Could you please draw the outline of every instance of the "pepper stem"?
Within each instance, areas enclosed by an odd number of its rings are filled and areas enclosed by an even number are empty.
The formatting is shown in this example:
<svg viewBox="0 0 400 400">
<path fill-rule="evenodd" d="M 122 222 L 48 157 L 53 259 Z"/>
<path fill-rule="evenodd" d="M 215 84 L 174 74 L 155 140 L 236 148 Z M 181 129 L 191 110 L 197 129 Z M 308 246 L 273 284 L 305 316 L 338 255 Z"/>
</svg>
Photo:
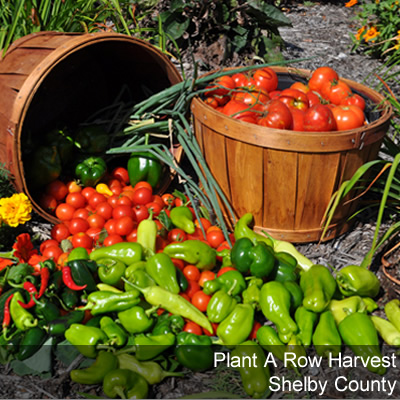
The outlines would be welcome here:
<svg viewBox="0 0 400 400">
<path fill-rule="evenodd" d="M 14 256 L 15 249 L 12 250 L 8 252 L 0 252 L 0 258 L 10 259 L 16 261 L 18 261 L 18 258 Z"/>
<path fill-rule="evenodd" d="M 133 287 L 138 290 L 142 293 L 143 293 L 143 289 L 136 285 L 131 282 L 124 277 L 120 278 L 127 284 Z"/>
<path fill-rule="evenodd" d="M 155 305 L 157 306 L 154 306 L 151 308 L 145 311 L 145 313 L 148 317 L 159 308 L 159 305 Z"/>
<path fill-rule="evenodd" d="M 127 398 L 124 391 L 123 387 L 119 386 L 116 386 L 113 388 L 115 392 L 116 392 L 121 399 L 127 399 Z"/>
</svg>

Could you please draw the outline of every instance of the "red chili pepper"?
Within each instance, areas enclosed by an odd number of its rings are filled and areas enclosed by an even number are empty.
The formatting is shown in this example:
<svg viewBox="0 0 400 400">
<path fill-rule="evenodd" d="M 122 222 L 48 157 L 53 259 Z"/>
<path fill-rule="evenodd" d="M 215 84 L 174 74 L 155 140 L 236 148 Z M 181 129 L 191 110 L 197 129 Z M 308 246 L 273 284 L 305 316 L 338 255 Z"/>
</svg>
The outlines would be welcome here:
<svg viewBox="0 0 400 400">
<path fill-rule="evenodd" d="M 2 323 L 3 330 L 5 333 L 6 328 L 10 325 L 11 321 L 10 309 L 9 308 L 10 302 L 14 294 L 11 294 L 7 299 L 4 306 L 3 322 Z"/>
<path fill-rule="evenodd" d="M 69 266 L 64 266 L 62 269 L 62 275 L 64 284 L 69 288 L 76 291 L 85 289 L 87 286 L 86 284 L 81 286 L 77 285 L 73 280 L 71 270 Z"/>
<path fill-rule="evenodd" d="M 35 302 L 33 297 L 35 294 L 35 298 L 37 298 L 37 290 L 35 286 L 30 282 L 29 281 L 25 281 L 23 285 L 23 288 L 28 291 L 29 294 L 30 292 L 30 301 L 27 303 L 26 304 L 20 301 L 18 301 L 18 304 L 25 309 L 29 309 L 35 306 L 36 302 Z"/>
<path fill-rule="evenodd" d="M 44 293 L 47 288 L 50 276 L 50 272 L 48 268 L 46 267 L 42 267 L 40 271 L 41 280 L 41 284 L 39 294 L 38 293 L 37 299 L 39 299 Z"/>
</svg>

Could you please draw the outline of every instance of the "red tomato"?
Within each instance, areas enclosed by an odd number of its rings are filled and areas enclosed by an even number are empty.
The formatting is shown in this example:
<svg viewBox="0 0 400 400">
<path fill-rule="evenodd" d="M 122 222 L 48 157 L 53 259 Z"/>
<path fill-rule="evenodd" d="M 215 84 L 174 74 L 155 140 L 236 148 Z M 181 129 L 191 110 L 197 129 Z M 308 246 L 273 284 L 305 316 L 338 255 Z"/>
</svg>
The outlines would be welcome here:
<svg viewBox="0 0 400 400">
<path fill-rule="evenodd" d="M 211 222 L 207 219 L 202 217 L 201 216 L 200 221 L 196 219 L 195 222 L 195 226 L 200 228 L 200 224 L 202 225 L 206 233 L 211 226 Z"/>
<path fill-rule="evenodd" d="M 87 202 L 85 197 L 83 196 L 81 192 L 72 192 L 74 193 L 69 193 L 66 197 L 65 201 L 66 203 L 71 205 L 76 208 L 76 209 L 85 207 Z"/>
<path fill-rule="evenodd" d="M 52 195 L 56 200 L 60 201 L 64 199 L 67 195 L 68 193 L 68 189 L 67 185 L 63 182 L 59 180 L 55 180 L 53 181 L 47 185 L 45 190 L 47 194 Z"/>
<path fill-rule="evenodd" d="M 199 284 L 202 288 L 204 284 L 205 281 L 212 280 L 216 278 L 216 274 L 214 272 L 206 270 L 201 272 L 200 277 L 198 281 Z"/>
<path fill-rule="evenodd" d="M 318 68 L 313 72 L 311 77 L 308 83 L 310 90 L 318 91 L 319 92 L 323 84 L 339 79 L 337 72 L 333 69 L 329 67 L 321 67 L 319 68 Z"/>
<path fill-rule="evenodd" d="M 352 105 L 357 106 L 362 110 L 364 111 L 365 109 L 366 103 L 363 97 L 355 93 L 353 93 L 341 101 L 340 105 Z"/>
<path fill-rule="evenodd" d="M 245 122 L 249 122 L 249 119 L 255 119 L 257 118 L 257 114 L 255 112 L 248 110 L 249 106 L 242 102 L 232 99 L 224 106 L 222 111 L 224 114 L 229 116 L 235 119 L 241 120 L 245 120 Z"/>
<path fill-rule="evenodd" d="M 227 266 L 222 268 L 218 271 L 217 276 L 218 277 L 229 271 L 235 270 L 237 269 L 231 266 Z"/>
<path fill-rule="evenodd" d="M 88 199 L 97 191 L 92 187 L 84 187 L 81 192 L 82 194 L 86 199 L 88 202 Z"/>
<path fill-rule="evenodd" d="M 291 109 L 297 109 L 305 111 L 308 107 L 309 100 L 306 94 L 296 89 L 292 89 L 290 88 L 288 89 L 284 89 L 278 97 L 277 99 L 283 102 Z"/>
<path fill-rule="evenodd" d="M 229 94 L 230 90 L 234 89 L 236 85 L 234 81 L 231 76 L 226 75 L 218 78 L 214 80 L 211 84 L 212 85 L 207 86 L 208 91 L 205 92 L 205 96 L 225 96 Z"/>
<path fill-rule="evenodd" d="M 249 81 L 249 77 L 246 74 L 242 73 L 237 73 L 233 75 L 232 74 L 232 79 L 233 79 L 235 83 L 235 87 L 245 87 L 247 86 Z"/>
<path fill-rule="evenodd" d="M 144 205 L 138 205 L 132 210 L 134 211 L 136 220 L 138 223 L 143 220 L 148 218 L 149 216 L 149 212 L 146 206 Z"/>
<path fill-rule="evenodd" d="M 198 282 L 193 280 L 187 280 L 188 282 L 188 287 L 185 291 L 184 293 L 189 296 L 190 299 L 192 299 L 193 295 L 197 292 L 201 290 L 200 286 Z"/>
<path fill-rule="evenodd" d="M 299 81 L 295 81 L 290 87 L 291 89 L 295 89 L 307 94 L 310 92 L 310 89 L 307 84 L 304 83 Z"/>
<path fill-rule="evenodd" d="M 115 233 L 121 236 L 125 236 L 129 234 L 135 227 L 135 222 L 131 217 L 127 216 L 124 216 L 115 220 Z"/>
<path fill-rule="evenodd" d="M 54 225 L 51 230 L 51 237 L 60 243 L 62 240 L 66 239 L 70 236 L 70 232 L 68 227 L 63 223 L 59 223 Z"/>
<path fill-rule="evenodd" d="M 307 94 L 309 108 L 317 104 L 320 104 L 321 102 L 321 96 L 315 92 L 313 91 L 309 91 Z"/>
<path fill-rule="evenodd" d="M 98 228 L 89 228 L 86 232 L 86 234 L 92 238 L 95 244 L 96 243 L 97 243 L 99 239 L 101 232 L 102 234 L 102 229 Z"/>
<path fill-rule="evenodd" d="M 160 213 L 162 209 L 162 205 L 161 207 L 159 203 L 153 201 L 153 202 L 148 203 L 145 205 L 148 210 L 150 211 L 151 210 L 153 215 L 156 216 L 158 216 Z"/>
<path fill-rule="evenodd" d="M 293 121 L 293 125 L 292 129 L 295 131 L 304 131 L 304 123 L 305 111 L 298 109 L 291 109 Z"/>
<path fill-rule="evenodd" d="M 187 236 L 186 232 L 179 228 L 173 228 L 172 230 L 168 232 L 168 240 L 171 242 L 182 242 L 187 240 Z"/>
<path fill-rule="evenodd" d="M 69 229 L 71 234 L 74 235 L 75 233 L 82 232 L 86 232 L 89 228 L 89 224 L 87 220 L 77 217 L 79 218 L 72 218 L 69 224 Z"/>
<path fill-rule="evenodd" d="M 78 182 L 74 180 L 69 182 L 66 184 L 69 193 L 77 193 L 82 191 L 82 187 L 81 185 L 77 183 Z"/>
<path fill-rule="evenodd" d="M 113 206 L 113 208 L 117 206 L 117 202 L 119 198 L 119 195 L 115 194 L 113 195 L 108 198 L 107 199 L 107 203 L 111 205 L 112 208 Z"/>
<path fill-rule="evenodd" d="M 194 294 L 191 300 L 192 304 L 198 309 L 204 313 L 207 309 L 208 304 L 211 298 L 211 296 L 206 294 L 201 290 L 200 290 L 195 293 Z"/>
<path fill-rule="evenodd" d="M 213 332 L 209 332 L 209 331 L 203 328 L 203 333 L 208 336 L 215 336 L 217 329 L 219 324 L 217 323 L 211 323 L 213 330 Z"/>
<path fill-rule="evenodd" d="M 332 131 L 336 129 L 336 125 L 334 117 L 332 112 L 328 106 L 320 104 L 317 104 L 306 111 L 304 118 L 304 131 L 323 132 Z"/>
<path fill-rule="evenodd" d="M 275 71 L 272 69 L 268 67 L 263 67 L 265 68 L 257 69 L 254 73 L 254 75 L 253 75 L 256 87 L 262 88 L 264 90 L 268 92 L 270 92 L 276 90 L 278 86 L 278 77 Z"/>
<path fill-rule="evenodd" d="M 171 258 L 172 261 L 176 268 L 180 269 L 182 272 L 185 266 L 185 262 L 183 260 L 175 258 Z"/>
<path fill-rule="evenodd" d="M 116 204 L 117 202 L 117 205 L 126 205 L 130 207 L 134 206 L 133 205 L 133 202 L 129 196 L 130 195 L 122 194 L 118 197 Z"/>
<path fill-rule="evenodd" d="M 108 235 L 111 235 L 116 233 L 116 220 L 114 219 L 111 219 L 107 220 L 104 226 L 104 229 L 107 231 Z"/>
<path fill-rule="evenodd" d="M 58 203 L 55 197 L 49 194 L 44 193 L 40 196 L 39 203 L 40 207 L 45 211 L 52 214 L 57 207 Z"/>
<path fill-rule="evenodd" d="M 125 205 L 118 205 L 113 209 L 112 214 L 112 218 L 117 219 L 124 216 L 128 216 L 134 218 L 135 216 L 135 212 L 133 208 L 129 206 Z"/>
<path fill-rule="evenodd" d="M 246 90 L 238 90 L 233 93 L 232 99 L 236 100 L 243 103 L 247 105 L 248 107 L 253 106 L 259 103 L 265 104 L 266 102 L 270 100 L 268 93 L 264 91 L 260 90 L 256 90 L 251 88 L 252 89 Z"/>
<path fill-rule="evenodd" d="M 272 100 L 265 106 L 265 113 L 258 121 L 258 125 L 265 126 L 270 128 L 283 129 L 291 129 L 293 122 L 292 114 L 289 109 L 285 104 L 278 100 Z"/>
<path fill-rule="evenodd" d="M 203 100 L 205 104 L 209 105 L 210 106 L 215 109 L 219 107 L 219 103 L 215 97 L 213 96 L 208 96 Z"/>
<path fill-rule="evenodd" d="M 153 194 L 152 202 L 159 204 L 161 208 L 164 208 L 165 205 L 163 200 L 160 195 L 156 195 L 158 194 L 154 195 Z"/>
<path fill-rule="evenodd" d="M 137 228 L 134 228 L 127 236 L 126 234 L 125 240 L 128 242 L 136 242 L 137 240 Z M 156 242 L 157 244 L 157 239 L 159 238 L 157 235 Z"/>
<path fill-rule="evenodd" d="M 78 218 L 87 219 L 89 217 L 90 213 L 86 208 L 79 208 L 77 209 L 76 209 L 73 215 L 73 218 Z"/>
<path fill-rule="evenodd" d="M 88 204 L 94 209 L 95 209 L 97 205 L 103 202 L 106 202 L 107 200 L 107 199 L 103 194 L 99 193 L 97 191 L 91 195 L 88 200 Z"/>
<path fill-rule="evenodd" d="M 64 203 L 60 203 L 57 207 L 55 212 L 58 219 L 60 219 L 62 221 L 66 221 L 71 220 L 76 209 L 72 206 L 70 204 Z"/>
<path fill-rule="evenodd" d="M 141 187 L 141 188 L 136 189 L 134 193 L 133 204 L 136 205 L 144 205 L 152 201 L 152 191 L 145 187 Z"/>
<path fill-rule="evenodd" d="M 175 200 L 175 198 L 172 194 L 166 193 L 167 194 L 163 194 L 161 197 L 164 204 L 164 205 L 168 207 L 173 205 Z"/>
<path fill-rule="evenodd" d="M 93 245 L 93 238 L 83 232 L 81 232 L 73 235 L 71 241 L 74 248 L 79 247 L 83 247 L 86 249 L 91 249 Z"/>
<path fill-rule="evenodd" d="M 339 106 L 332 108 L 332 112 L 336 122 L 337 130 L 340 131 L 354 129 L 363 126 L 365 121 L 365 117 L 363 111 L 357 106 L 352 105 L 346 106 Z"/>
<path fill-rule="evenodd" d="M 47 246 L 49 247 L 45 248 L 42 254 L 45 257 L 49 259 L 52 259 L 56 261 L 61 254 L 63 253 L 62 249 L 58 246 Z"/>
<path fill-rule="evenodd" d="M 198 281 L 200 278 L 200 274 L 201 276 L 200 270 L 194 265 L 188 265 L 183 268 L 183 273 L 186 278 L 191 280 Z"/>
<path fill-rule="evenodd" d="M 99 214 L 95 213 L 92 213 L 87 219 L 87 221 L 90 227 L 93 228 L 98 228 L 102 229 L 105 225 L 106 221 L 104 217 Z"/>
<path fill-rule="evenodd" d="M 110 246 L 114 244 L 119 243 L 124 241 L 122 237 L 119 235 L 115 234 L 111 234 L 104 239 L 103 244 L 105 246 Z"/>
<path fill-rule="evenodd" d="M 187 321 L 183 328 L 183 332 L 187 332 L 192 333 L 198 335 L 202 335 L 203 333 L 203 331 L 201 327 L 197 324 L 192 321 Z"/>
<path fill-rule="evenodd" d="M 39 250 L 42 255 L 43 253 L 43 252 L 47 247 L 54 246 L 59 246 L 59 242 L 57 240 L 53 239 L 49 239 L 44 241 L 40 244 Z"/>
<path fill-rule="evenodd" d="M 127 183 L 129 182 L 129 175 L 127 169 L 122 167 L 117 167 L 112 171 L 111 175 L 115 178 L 119 180 L 120 182 Z"/>
<path fill-rule="evenodd" d="M 108 201 L 107 202 L 103 202 L 98 204 L 96 207 L 96 214 L 97 214 L 101 216 L 106 220 L 110 219 L 112 217 L 113 209 L 113 208 Z"/>
<path fill-rule="evenodd" d="M 338 105 L 346 98 L 351 95 L 352 91 L 350 87 L 344 82 L 340 80 L 336 81 L 324 83 L 321 89 L 321 94 L 325 99 L 329 101 L 333 104 Z"/>
<path fill-rule="evenodd" d="M 221 229 L 217 230 L 215 230 L 207 232 L 206 237 L 207 242 L 211 245 L 210 246 L 216 249 L 225 239 L 224 235 Z"/>
</svg>

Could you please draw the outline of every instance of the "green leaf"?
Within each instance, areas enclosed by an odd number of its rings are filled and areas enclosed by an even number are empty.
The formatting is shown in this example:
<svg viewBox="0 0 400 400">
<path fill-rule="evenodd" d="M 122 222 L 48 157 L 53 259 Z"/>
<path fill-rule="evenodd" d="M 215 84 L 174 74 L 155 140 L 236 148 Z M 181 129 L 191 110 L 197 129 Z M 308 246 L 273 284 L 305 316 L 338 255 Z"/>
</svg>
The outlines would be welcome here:
<svg viewBox="0 0 400 400">
<path fill-rule="evenodd" d="M 190 20 L 188 19 L 181 21 L 178 20 L 177 16 L 172 14 L 172 15 L 168 17 L 164 23 L 163 29 L 166 34 L 171 36 L 174 40 L 181 38 L 184 32 L 186 32 L 190 22 Z"/>
<path fill-rule="evenodd" d="M 273 27 L 288 26 L 292 26 L 290 19 L 285 16 L 280 10 L 272 5 L 268 4 L 262 0 L 248 0 L 247 3 L 250 9 L 247 9 L 247 13 L 252 16 L 256 19 L 260 26 L 266 29 Z"/>
<path fill-rule="evenodd" d="M 169 231 L 174 227 L 170 218 L 167 214 L 165 210 L 163 210 L 159 213 L 158 218 L 159 220 L 166 229 L 168 231 Z"/>
<path fill-rule="evenodd" d="M 11 267 L 9 271 L 7 278 L 9 282 L 11 282 L 15 284 L 19 284 L 23 282 L 24 278 L 30 275 L 34 272 L 34 268 L 28 264 L 24 263 Z"/>
<path fill-rule="evenodd" d="M 76 392 L 83 397 L 90 399 L 102 399 L 105 397 L 102 397 L 96 396 L 88 393 L 80 392 Z"/>
<path fill-rule="evenodd" d="M 181 0 L 172 0 L 170 5 L 169 10 L 171 12 L 176 12 L 180 13 L 178 14 L 179 16 L 182 12 L 185 6 L 185 2 Z"/>
<path fill-rule="evenodd" d="M 72 345 L 71 345 L 69 341 L 65 339 L 64 341 L 58 343 L 55 349 L 54 354 L 55 352 L 55 357 L 61 362 L 67 366 L 68 366 L 79 356 L 80 352 Z"/>
</svg>

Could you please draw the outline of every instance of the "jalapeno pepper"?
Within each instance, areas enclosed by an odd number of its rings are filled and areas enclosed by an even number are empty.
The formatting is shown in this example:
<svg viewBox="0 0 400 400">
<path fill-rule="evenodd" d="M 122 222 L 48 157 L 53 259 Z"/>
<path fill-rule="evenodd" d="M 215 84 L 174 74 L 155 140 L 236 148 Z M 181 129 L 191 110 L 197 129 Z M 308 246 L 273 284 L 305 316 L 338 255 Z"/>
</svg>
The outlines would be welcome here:
<svg viewBox="0 0 400 400">
<path fill-rule="evenodd" d="M 19 348 L 17 355 L 18 360 L 22 361 L 34 355 L 38 351 L 45 341 L 47 336 L 45 330 L 38 326 L 36 326 L 26 331 L 20 343 Z"/>
</svg>

